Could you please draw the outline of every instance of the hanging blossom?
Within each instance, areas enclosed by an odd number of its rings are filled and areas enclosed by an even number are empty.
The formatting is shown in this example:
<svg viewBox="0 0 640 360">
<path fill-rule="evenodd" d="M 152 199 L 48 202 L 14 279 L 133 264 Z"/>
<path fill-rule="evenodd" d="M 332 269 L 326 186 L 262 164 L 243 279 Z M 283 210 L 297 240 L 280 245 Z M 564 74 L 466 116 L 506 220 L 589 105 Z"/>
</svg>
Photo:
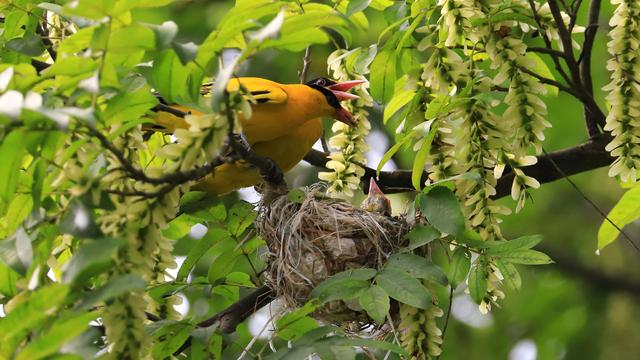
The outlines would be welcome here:
<svg viewBox="0 0 640 360">
<path fill-rule="evenodd" d="M 441 346 L 443 342 L 442 336 L 442 332 L 437 325 L 436 319 L 443 316 L 444 311 L 435 304 L 431 304 L 426 310 L 419 309 L 402 303 L 399 311 L 401 320 L 399 325 L 400 339 L 402 345 L 405 350 L 411 354 L 411 359 L 431 359 L 440 355 L 442 351 Z"/>
<path fill-rule="evenodd" d="M 537 10 L 540 21 L 544 27 L 544 31 L 549 39 L 554 42 L 560 51 L 564 51 L 562 41 L 561 42 L 558 29 L 550 9 L 548 2 L 544 2 Z M 566 27 L 570 22 L 570 16 L 565 12 L 560 10 L 561 17 Z M 586 28 L 582 26 L 574 25 L 571 33 L 583 33 Z M 578 51 L 580 48 L 580 43 L 576 40 L 572 38 L 572 47 Z M 536 29 L 524 23 L 520 23 L 523 27 L 523 31 L 527 31 Z"/>
<path fill-rule="evenodd" d="M 188 185 L 180 185 L 163 195 L 145 198 L 112 195 L 111 199 L 116 209 L 102 215 L 98 220 L 105 234 L 124 239 L 127 243 L 117 254 L 111 276 L 122 276 L 131 274 L 139 276 L 149 285 L 158 284 L 167 281 L 166 270 L 177 266 L 171 254 L 172 246 L 170 240 L 164 237 L 161 232 L 175 216 L 179 206 L 180 190 L 186 190 Z M 168 319 L 177 319 L 179 315 L 173 307 L 182 301 L 178 296 L 163 298 L 162 303 L 158 304 L 141 292 L 133 291 L 116 298 L 104 309 L 103 316 L 107 338 L 110 343 L 109 351 L 116 357 L 129 358 L 140 358 L 149 352 L 150 340 L 145 330 L 145 311 L 149 311 Z M 184 119 L 190 126 L 190 130 L 179 130 L 174 133 L 177 141 L 167 145 L 158 151 L 158 156 L 166 160 L 162 165 L 147 169 L 147 175 L 154 177 L 171 172 L 188 169 L 198 165 L 218 154 L 225 137 L 226 120 L 217 115 L 189 115 Z M 109 173 L 101 181 L 112 190 L 133 191 L 131 190 L 153 193 L 163 186 L 131 181 L 115 170 L 121 168 L 120 161 L 109 157 Z M 134 163 L 138 156 L 133 151 L 144 147 L 139 131 L 129 131 L 128 138 L 119 137 L 114 142 L 114 146 L 122 151 Z"/>
<path fill-rule="evenodd" d="M 326 167 L 332 171 L 319 173 L 319 179 L 326 181 L 330 184 L 328 190 L 330 194 L 352 197 L 355 190 L 359 188 L 360 179 L 365 172 L 362 166 L 366 164 L 365 154 L 369 148 L 366 142 L 366 137 L 371 128 L 368 118 L 369 114 L 365 107 L 373 106 L 373 100 L 367 90 L 368 84 L 366 83 L 355 88 L 355 93 L 360 98 L 346 105 L 347 109 L 353 114 L 353 119 L 358 125 L 354 128 L 340 122 L 335 122 L 332 127 L 333 135 L 329 140 L 329 145 L 336 150 L 331 152 Z M 341 49 L 333 52 L 328 59 L 328 70 L 332 77 L 339 81 L 354 80 L 352 79 L 367 80 L 362 74 L 358 74 L 347 66 L 346 60 L 357 53 Z M 369 71 L 365 69 L 364 73 Z"/>
<path fill-rule="evenodd" d="M 610 21 L 612 28 L 609 34 L 611 39 L 608 43 L 608 50 L 612 57 L 607 64 L 607 69 L 612 71 L 611 80 L 603 89 L 609 92 L 606 98 L 611 108 L 606 120 L 605 130 L 610 132 L 614 139 L 605 147 L 615 159 L 609 170 L 609 176 L 619 176 L 622 181 L 636 181 L 640 167 L 640 86 L 640 60 L 638 50 L 638 45 L 640 41 L 640 26 L 638 22 L 640 15 L 640 2 L 631 0 L 611 0 L 612 4 L 618 5 Z"/>
<path fill-rule="evenodd" d="M 487 292 L 485 296 L 481 302 L 480 301 L 479 309 L 482 314 L 486 314 L 491 311 L 492 306 L 498 306 L 498 301 L 505 298 L 505 293 L 498 288 L 502 285 L 504 278 L 501 272 L 493 262 L 489 262 L 489 264 L 487 267 L 488 274 L 487 275 Z"/>
</svg>

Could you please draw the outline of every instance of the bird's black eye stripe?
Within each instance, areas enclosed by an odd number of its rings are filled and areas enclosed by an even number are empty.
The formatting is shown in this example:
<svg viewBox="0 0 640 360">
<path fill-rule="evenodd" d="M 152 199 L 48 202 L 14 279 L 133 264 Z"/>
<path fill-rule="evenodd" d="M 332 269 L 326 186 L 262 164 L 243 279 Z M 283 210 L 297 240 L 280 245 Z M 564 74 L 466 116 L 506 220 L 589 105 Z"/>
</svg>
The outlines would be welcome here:
<svg viewBox="0 0 640 360">
<path fill-rule="evenodd" d="M 338 109 L 341 108 L 340 102 L 332 91 L 324 87 L 314 84 L 307 84 L 307 86 L 309 86 L 314 89 L 319 91 L 324 94 L 326 98 L 329 105 L 333 107 Z"/>
<path fill-rule="evenodd" d="M 325 87 L 330 86 L 335 84 L 337 83 L 327 78 L 321 77 L 320 78 L 316 78 L 305 83 L 307 85 L 315 85 Z"/>
<path fill-rule="evenodd" d="M 265 103 L 269 101 L 269 99 L 267 98 L 262 98 L 258 99 L 256 99 L 254 100 L 258 103 Z"/>
<path fill-rule="evenodd" d="M 270 93 L 270 91 L 266 90 L 261 90 L 259 91 L 252 91 L 251 94 L 255 96 L 256 95 L 262 95 Z"/>
</svg>

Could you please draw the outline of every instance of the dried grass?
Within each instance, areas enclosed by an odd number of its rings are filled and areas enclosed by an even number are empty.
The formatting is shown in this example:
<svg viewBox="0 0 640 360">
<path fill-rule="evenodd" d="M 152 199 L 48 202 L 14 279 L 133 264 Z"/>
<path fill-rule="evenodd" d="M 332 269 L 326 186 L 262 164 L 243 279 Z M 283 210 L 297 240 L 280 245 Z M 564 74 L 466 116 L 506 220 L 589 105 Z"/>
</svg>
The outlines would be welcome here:
<svg viewBox="0 0 640 360">
<path fill-rule="evenodd" d="M 295 308 L 304 304 L 315 286 L 332 275 L 346 270 L 366 267 L 379 269 L 384 265 L 388 256 L 404 242 L 404 238 L 409 229 L 407 222 L 401 217 L 389 217 L 355 208 L 347 202 L 327 198 L 321 194 L 321 185 L 315 185 L 306 190 L 306 197 L 302 203 L 291 202 L 287 196 L 281 196 L 271 201 L 269 205 L 263 207 L 256 223 L 258 231 L 266 241 L 270 251 L 269 257 L 270 275 L 269 283 L 287 307 Z M 357 298 L 354 302 L 333 301 L 314 312 L 316 318 L 332 323 L 343 325 L 347 322 L 355 322 L 365 325 L 371 323 L 365 313 L 359 310 Z"/>
</svg>

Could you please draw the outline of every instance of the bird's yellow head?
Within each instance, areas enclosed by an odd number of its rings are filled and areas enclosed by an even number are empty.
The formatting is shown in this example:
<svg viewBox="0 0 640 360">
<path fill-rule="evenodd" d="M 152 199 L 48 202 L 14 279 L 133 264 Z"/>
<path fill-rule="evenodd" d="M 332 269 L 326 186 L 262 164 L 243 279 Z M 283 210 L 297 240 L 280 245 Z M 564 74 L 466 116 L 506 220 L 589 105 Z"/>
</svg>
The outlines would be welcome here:
<svg viewBox="0 0 640 360">
<path fill-rule="evenodd" d="M 342 82 L 338 83 L 332 80 L 325 78 L 316 78 L 304 84 L 321 94 L 325 100 L 323 105 L 326 107 L 326 113 L 330 116 L 350 126 L 356 126 L 357 124 L 354 120 L 352 114 L 346 109 L 341 106 L 340 101 L 349 100 L 358 98 L 358 96 L 347 92 L 350 90 L 350 89 L 365 82 L 364 80 L 355 80 Z"/>
</svg>

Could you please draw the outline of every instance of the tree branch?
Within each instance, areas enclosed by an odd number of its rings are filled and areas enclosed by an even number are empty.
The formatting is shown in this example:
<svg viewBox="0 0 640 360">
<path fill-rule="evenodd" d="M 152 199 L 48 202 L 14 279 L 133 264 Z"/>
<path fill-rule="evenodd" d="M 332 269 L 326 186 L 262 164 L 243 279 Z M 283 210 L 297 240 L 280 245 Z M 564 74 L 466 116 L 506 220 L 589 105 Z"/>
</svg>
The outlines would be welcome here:
<svg viewBox="0 0 640 360">
<path fill-rule="evenodd" d="M 604 148 L 610 140 L 610 135 L 601 134 L 586 142 L 576 146 L 544 155 L 538 156 L 538 162 L 534 165 L 521 168 L 527 175 L 535 178 L 541 183 L 548 183 L 559 179 L 564 176 L 557 171 L 553 163 L 557 164 L 567 176 L 588 171 L 609 165 L 614 160 Z M 394 171 L 381 171 L 378 182 L 381 189 L 386 193 L 397 193 L 414 191 L 411 180 L 412 173 L 408 170 L 398 170 Z M 500 198 L 509 195 L 511 187 L 515 174 L 509 170 L 498 181 L 495 198 Z M 313 149 L 303 159 L 314 166 L 323 167 L 328 160 L 326 153 Z M 361 179 L 363 183 L 368 184 L 370 178 L 376 176 L 376 170 L 366 167 L 365 173 Z M 421 183 L 424 183 L 427 179 L 428 174 L 423 171 Z"/>
<path fill-rule="evenodd" d="M 537 11 L 534 0 L 528 0 L 531 9 L 535 20 L 538 26 L 539 31 L 542 38 L 545 43 L 546 48 L 553 50 L 553 46 L 551 41 L 547 35 L 544 26 L 540 17 Z M 556 69 L 561 76 L 569 83 L 571 83 L 571 80 L 564 70 L 559 60 L 559 57 L 551 56 L 553 61 Z M 564 52 L 563 57 L 564 59 Z"/>
<path fill-rule="evenodd" d="M 562 18 L 562 16 L 556 0 L 548 0 L 549 7 L 557 27 L 565 56 L 565 60 L 573 78 L 573 84 L 578 87 L 582 88 L 581 84 L 580 75 L 576 60 L 572 49 L 572 38 Z"/>
<path fill-rule="evenodd" d="M 589 8 L 588 19 L 588 25 L 585 31 L 585 38 L 582 52 L 580 56 L 579 66 L 584 88 L 586 92 L 592 95 L 593 93 L 593 87 L 591 71 L 591 59 L 592 51 L 598 29 L 598 19 L 600 11 L 601 0 L 591 0 Z M 591 112 L 589 108 L 585 105 L 585 120 L 589 135 L 592 136 L 600 132 L 597 127 L 598 124 L 603 128 L 605 124 L 605 119 L 597 116 Z"/>
</svg>

